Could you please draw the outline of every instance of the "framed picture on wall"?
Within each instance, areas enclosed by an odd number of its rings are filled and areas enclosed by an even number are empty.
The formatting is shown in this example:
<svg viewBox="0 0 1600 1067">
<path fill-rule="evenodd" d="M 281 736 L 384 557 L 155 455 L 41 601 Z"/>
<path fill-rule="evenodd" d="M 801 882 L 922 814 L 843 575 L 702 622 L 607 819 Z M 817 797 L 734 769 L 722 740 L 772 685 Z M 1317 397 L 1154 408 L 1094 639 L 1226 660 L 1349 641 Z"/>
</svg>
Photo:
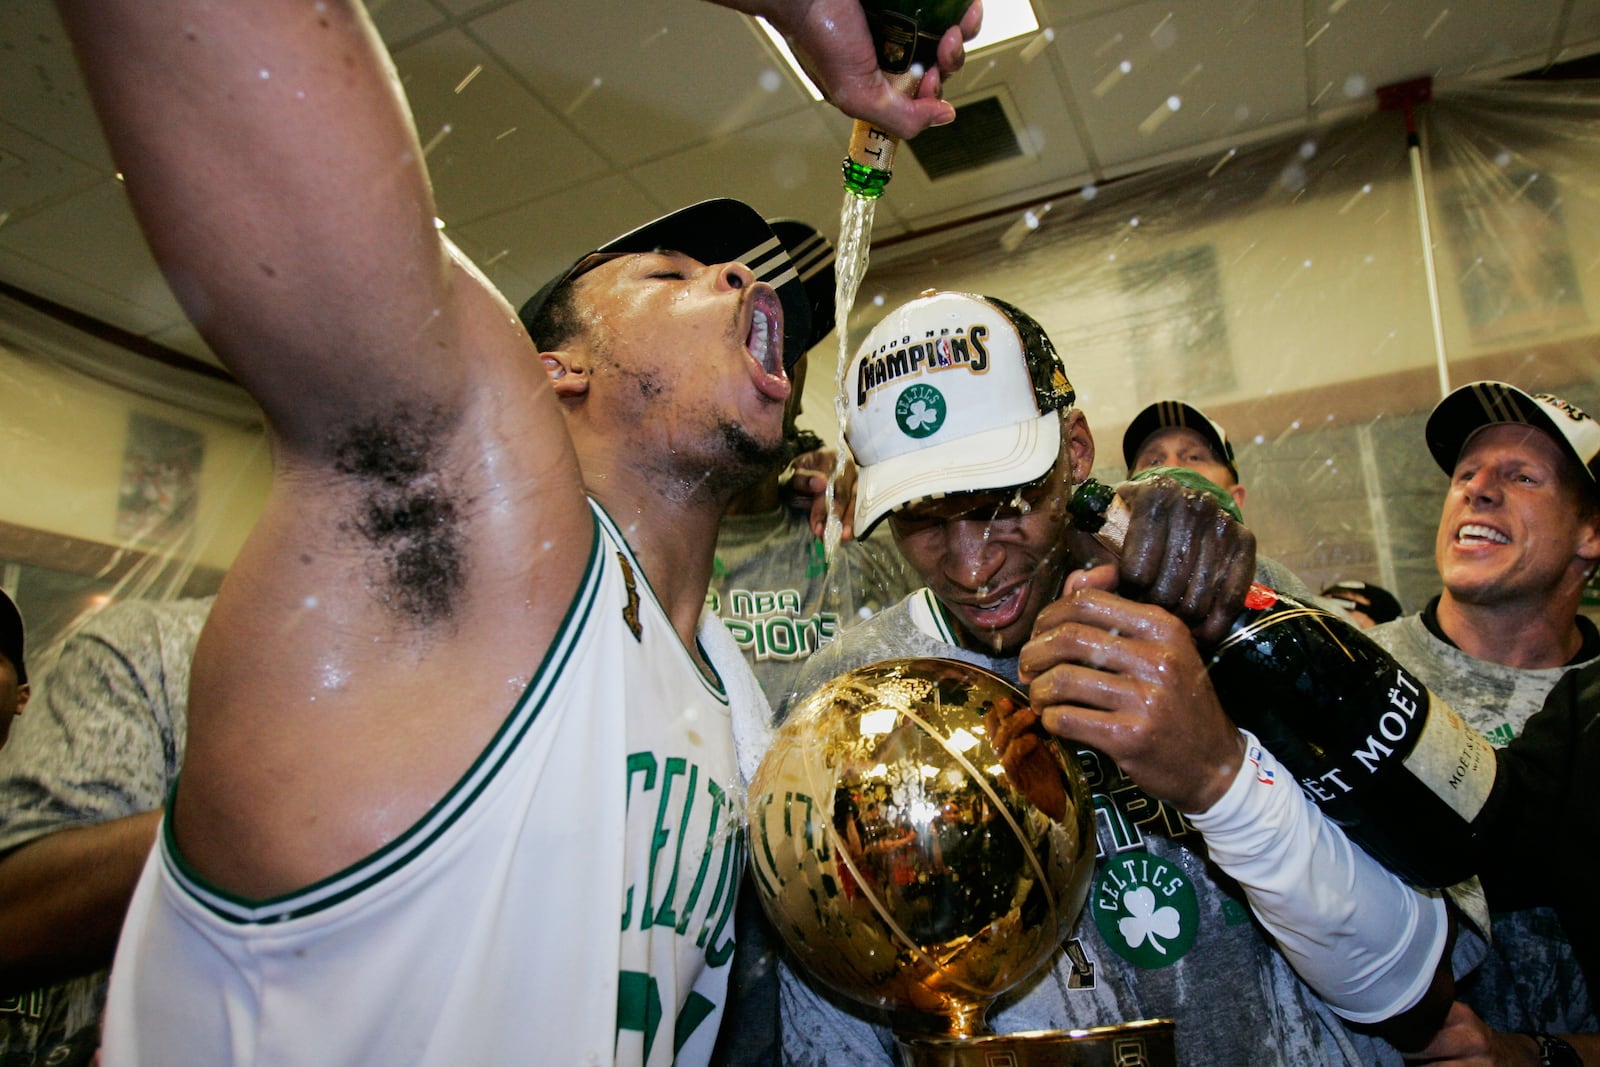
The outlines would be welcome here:
<svg viewBox="0 0 1600 1067">
<path fill-rule="evenodd" d="M 200 431 L 136 411 L 130 413 L 119 489 L 116 534 L 120 540 L 148 544 L 170 544 L 193 529 L 205 438 Z"/>
<path fill-rule="evenodd" d="M 1568 242 L 1559 182 L 1551 175 L 1532 171 L 1497 172 L 1493 181 L 1458 183 L 1440 200 L 1447 241 L 1457 269 L 1457 284 L 1470 337 L 1474 344 L 1489 344 L 1516 337 L 1562 329 L 1587 321 L 1582 292 Z"/>
<path fill-rule="evenodd" d="M 1236 383 L 1227 330 L 1220 278 L 1213 247 L 1204 245 L 1158 255 L 1120 268 L 1120 283 L 1127 310 L 1129 353 L 1141 404 L 1167 398 L 1196 400 L 1234 390 Z"/>
</svg>

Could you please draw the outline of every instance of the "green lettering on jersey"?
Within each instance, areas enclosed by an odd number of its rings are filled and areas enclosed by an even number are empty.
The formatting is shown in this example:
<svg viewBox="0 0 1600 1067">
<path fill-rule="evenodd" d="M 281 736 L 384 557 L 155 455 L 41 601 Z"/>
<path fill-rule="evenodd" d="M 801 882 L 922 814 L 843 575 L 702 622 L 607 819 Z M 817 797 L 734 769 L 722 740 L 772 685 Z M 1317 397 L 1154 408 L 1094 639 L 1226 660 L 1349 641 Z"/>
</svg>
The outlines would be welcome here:
<svg viewBox="0 0 1600 1067">
<path fill-rule="evenodd" d="M 627 759 L 627 804 L 631 805 L 632 785 L 635 774 L 642 773 L 644 777 L 643 793 L 653 789 L 656 775 L 656 762 L 653 754 L 648 752 L 631 753 Z M 633 886 L 629 885 L 625 892 L 621 929 L 626 930 L 630 928 L 632 920 Z M 648 925 L 649 919 L 645 918 L 644 925 Z"/>
<path fill-rule="evenodd" d="M 694 807 L 698 780 L 698 764 L 691 764 L 685 799 L 679 821 L 676 846 L 671 875 L 654 920 L 655 925 L 671 927 L 676 925 L 676 912 L 672 905 L 675 898 L 685 841 L 688 835 L 690 819 Z M 712 844 L 708 837 L 707 848 Z"/>
<path fill-rule="evenodd" d="M 660 793 L 655 829 L 651 842 L 649 863 L 646 876 L 645 899 L 641 915 L 641 929 L 656 924 L 651 910 L 655 899 L 654 884 L 659 854 L 666 845 L 671 836 L 666 826 L 673 779 L 682 775 L 687 768 L 687 761 L 681 757 L 668 757 Z"/>
<path fill-rule="evenodd" d="M 726 795 L 713 779 L 707 779 L 707 790 L 711 794 L 713 804 L 707 832 L 707 836 L 696 875 L 677 927 L 677 932 L 680 936 L 685 933 L 702 890 L 717 843 L 717 836 Z"/>
<path fill-rule="evenodd" d="M 717 940 L 729 926 L 737 896 L 738 873 L 744 869 L 744 848 L 742 836 L 734 837 L 733 847 L 723 849 L 723 862 L 718 881 L 717 894 L 713 899 L 712 910 L 716 908 L 718 900 L 722 901 L 722 909 L 715 928 L 711 932 L 711 944 L 706 951 L 707 966 L 714 968 L 722 966 L 732 957 L 735 946 L 735 935 L 730 928 L 726 939 L 719 945 Z M 697 944 L 704 944 L 705 936 L 703 932 Z M 725 898 L 722 893 L 726 886 L 727 890 Z"/>
<path fill-rule="evenodd" d="M 657 981 L 653 976 L 636 971 L 621 971 L 619 975 L 617 1019 L 617 1030 L 639 1031 L 644 1034 L 644 1061 L 648 1062 L 652 1044 L 662 1016 L 662 1006 Z"/>
<path fill-rule="evenodd" d="M 691 991 L 676 1020 L 674 1040 L 674 1054 L 678 1053 L 699 1026 L 715 1009 L 715 1004 L 699 992 Z"/>
</svg>

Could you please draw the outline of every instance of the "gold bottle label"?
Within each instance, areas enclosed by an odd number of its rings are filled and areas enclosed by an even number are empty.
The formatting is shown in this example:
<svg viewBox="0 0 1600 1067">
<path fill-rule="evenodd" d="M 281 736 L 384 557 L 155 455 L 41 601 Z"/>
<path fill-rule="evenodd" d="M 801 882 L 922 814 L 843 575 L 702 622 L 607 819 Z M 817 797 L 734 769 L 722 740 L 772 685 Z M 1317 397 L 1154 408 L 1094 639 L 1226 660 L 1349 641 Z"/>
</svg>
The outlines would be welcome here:
<svg viewBox="0 0 1600 1067">
<path fill-rule="evenodd" d="M 865 121 L 859 120 L 854 124 L 846 158 L 855 164 L 876 171 L 891 172 L 898 140 L 894 135 Z"/>
<path fill-rule="evenodd" d="M 1486 801 L 1495 779 L 1496 763 L 1493 747 L 1485 737 L 1435 694 L 1424 691 L 1421 699 L 1430 700 L 1424 725 L 1415 745 L 1403 762 L 1407 769 L 1466 821 L 1474 820 Z M 1396 699 L 1409 699 L 1410 695 L 1397 691 Z"/>
<path fill-rule="evenodd" d="M 894 158 L 899 139 L 892 133 L 863 120 L 857 120 L 854 124 L 847 154 L 848 160 L 862 167 L 887 173 L 892 171 Z M 920 80 L 919 76 L 911 72 L 888 75 L 890 83 L 897 91 L 909 96 L 915 92 Z"/>
</svg>

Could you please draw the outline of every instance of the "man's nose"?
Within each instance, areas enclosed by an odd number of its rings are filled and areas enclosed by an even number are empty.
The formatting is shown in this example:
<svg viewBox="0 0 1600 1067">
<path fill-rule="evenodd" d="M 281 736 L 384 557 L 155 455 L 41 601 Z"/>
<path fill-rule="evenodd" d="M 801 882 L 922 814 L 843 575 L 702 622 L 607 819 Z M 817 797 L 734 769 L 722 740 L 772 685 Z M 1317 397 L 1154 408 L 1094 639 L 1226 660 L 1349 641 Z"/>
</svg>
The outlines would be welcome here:
<svg viewBox="0 0 1600 1067">
<path fill-rule="evenodd" d="M 1493 499 L 1498 492 L 1500 487 L 1499 479 L 1494 473 L 1486 469 L 1478 469 L 1462 483 L 1462 489 L 1467 500 Z"/>
<path fill-rule="evenodd" d="M 972 519 L 960 519 L 946 525 L 947 565 L 960 580 L 973 587 L 981 587 L 998 572 L 1005 559 L 1005 547 L 995 536 L 995 522 Z"/>
<path fill-rule="evenodd" d="M 719 287 L 724 287 L 731 290 L 739 290 L 747 288 L 755 282 L 754 272 L 742 262 L 732 261 L 718 266 L 716 272 Z"/>
</svg>

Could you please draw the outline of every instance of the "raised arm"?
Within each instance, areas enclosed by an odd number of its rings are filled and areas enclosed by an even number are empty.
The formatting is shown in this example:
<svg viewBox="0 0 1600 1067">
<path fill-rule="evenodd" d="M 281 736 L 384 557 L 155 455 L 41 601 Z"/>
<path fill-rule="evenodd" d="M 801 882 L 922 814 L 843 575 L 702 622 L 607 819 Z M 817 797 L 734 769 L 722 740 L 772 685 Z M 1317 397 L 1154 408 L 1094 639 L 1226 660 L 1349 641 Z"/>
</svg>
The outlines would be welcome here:
<svg viewBox="0 0 1600 1067">
<path fill-rule="evenodd" d="M 186 858 L 211 879 L 247 895 L 270 896 L 306 884 L 374 851 L 425 812 L 479 754 L 533 669 L 564 616 L 587 562 L 594 527 L 566 426 L 532 342 L 509 306 L 440 236 L 421 152 L 391 63 L 357 0 L 61 0 L 61 9 L 144 234 L 196 327 L 265 410 L 273 439 L 274 485 L 259 522 L 231 569 L 195 654 L 188 752 L 171 819 Z"/>
<path fill-rule="evenodd" d="M 434 223 L 434 207 L 421 153 L 394 71 L 359 2 L 291 0 L 227 3 L 117 3 L 106 0 L 62 0 L 61 9 L 138 218 L 171 286 L 202 335 L 264 408 L 281 442 L 298 451 L 327 443 L 327 429 L 400 392 L 426 396 L 441 411 L 460 406 L 464 381 L 460 367 L 484 341 L 468 309 L 482 312 L 486 291 L 455 271 Z"/>
</svg>

